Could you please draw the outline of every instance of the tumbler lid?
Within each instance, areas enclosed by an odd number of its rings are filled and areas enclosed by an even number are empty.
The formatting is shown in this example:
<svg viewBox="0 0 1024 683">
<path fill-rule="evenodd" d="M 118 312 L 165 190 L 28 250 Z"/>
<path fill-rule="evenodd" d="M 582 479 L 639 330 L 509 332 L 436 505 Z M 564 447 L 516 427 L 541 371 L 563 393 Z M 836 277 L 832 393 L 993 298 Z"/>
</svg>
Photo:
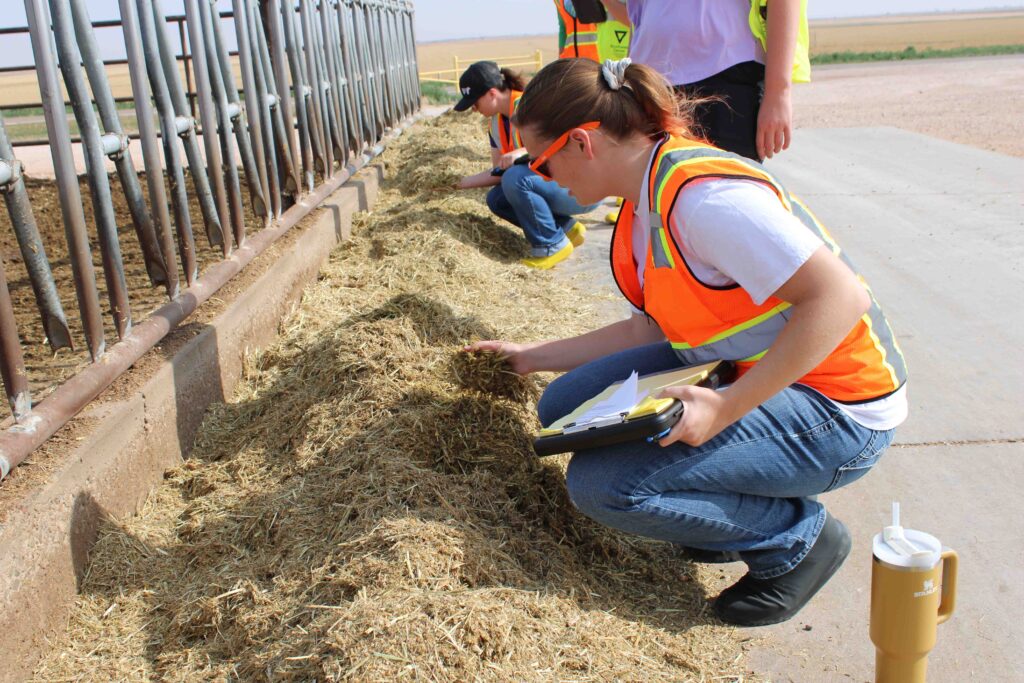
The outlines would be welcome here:
<svg viewBox="0 0 1024 683">
<path fill-rule="evenodd" d="M 889 564 L 900 567 L 929 569 L 935 566 L 941 560 L 941 544 L 937 538 L 924 532 L 903 528 L 900 523 L 900 511 L 898 502 L 894 502 L 892 525 L 885 527 L 882 533 L 876 535 L 873 540 L 873 551 L 876 558 Z"/>
</svg>

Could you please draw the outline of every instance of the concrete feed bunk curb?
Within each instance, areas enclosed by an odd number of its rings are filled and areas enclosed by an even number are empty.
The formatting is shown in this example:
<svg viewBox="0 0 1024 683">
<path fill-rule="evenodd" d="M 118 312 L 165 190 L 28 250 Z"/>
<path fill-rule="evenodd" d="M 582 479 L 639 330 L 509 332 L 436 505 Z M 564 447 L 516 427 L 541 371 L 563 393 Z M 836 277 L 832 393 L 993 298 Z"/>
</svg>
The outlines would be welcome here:
<svg viewBox="0 0 1024 683">
<path fill-rule="evenodd" d="M 349 236 L 352 215 L 373 205 L 382 171 L 374 165 L 336 191 L 312 214 L 268 270 L 244 290 L 223 312 L 156 369 L 152 376 L 125 399 L 86 409 L 99 423 L 45 480 L 18 500 L 0 527 L 0 649 L 10 654 L 0 672 L 0 682 L 25 680 L 53 634 L 63 627 L 86 567 L 89 552 L 104 517 L 122 517 L 136 512 L 166 470 L 187 457 L 207 406 L 228 396 L 241 375 L 244 357 L 249 350 L 261 347 L 276 337 L 278 323 L 299 299 L 306 284 L 313 280 L 333 247 Z"/>
</svg>

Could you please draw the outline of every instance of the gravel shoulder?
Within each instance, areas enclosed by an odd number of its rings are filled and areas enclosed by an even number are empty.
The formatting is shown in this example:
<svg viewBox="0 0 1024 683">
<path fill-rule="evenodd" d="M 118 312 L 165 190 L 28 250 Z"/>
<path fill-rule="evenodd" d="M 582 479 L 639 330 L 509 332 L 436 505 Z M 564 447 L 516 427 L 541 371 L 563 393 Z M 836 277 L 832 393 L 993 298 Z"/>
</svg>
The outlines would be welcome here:
<svg viewBox="0 0 1024 683">
<path fill-rule="evenodd" d="M 983 149 L 1024 158 L 1024 55 L 1001 56 L 816 66 L 812 73 L 813 83 L 795 86 L 793 94 L 794 123 L 798 137 L 800 128 L 818 128 L 892 126 Z"/>
</svg>

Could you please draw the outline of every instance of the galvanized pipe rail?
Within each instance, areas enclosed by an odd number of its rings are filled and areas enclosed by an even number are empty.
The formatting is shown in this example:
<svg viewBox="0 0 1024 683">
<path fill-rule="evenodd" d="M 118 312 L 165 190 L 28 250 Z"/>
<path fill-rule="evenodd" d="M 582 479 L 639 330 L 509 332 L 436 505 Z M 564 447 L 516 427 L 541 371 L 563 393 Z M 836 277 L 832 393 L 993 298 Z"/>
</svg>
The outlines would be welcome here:
<svg viewBox="0 0 1024 683">
<path fill-rule="evenodd" d="M 127 149 L 127 137 L 124 133 L 94 33 L 94 25 L 90 20 L 84 5 L 84 0 L 71 0 L 71 10 L 78 44 L 92 91 L 106 135 L 113 136 L 122 142 L 118 149 L 107 155 L 113 160 L 131 214 L 134 228 L 141 247 L 148 276 L 153 285 L 167 284 L 167 277 L 151 216 L 145 202 L 132 158 Z"/>
<path fill-rule="evenodd" d="M 166 24 L 162 19 L 164 15 L 160 0 L 150 0 L 159 55 L 173 106 L 178 134 L 183 141 L 190 172 L 203 219 L 208 241 L 213 246 L 221 245 L 223 238 L 222 229 L 213 198 L 204 162 L 199 148 L 195 117 L 180 83 L 176 60 L 165 30 Z M 191 77 L 186 67 L 186 79 Z"/>
<path fill-rule="evenodd" d="M 193 59 L 199 113 L 203 131 L 217 131 L 218 124 L 211 96 L 209 69 L 206 59 L 203 34 L 197 0 L 184 0 L 184 9 L 186 14 L 189 40 Z M 212 184 L 212 190 L 222 231 L 220 245 L 225 259 L 230 253 L 233 246 L 228 231 L 222 229 L 229 216 L 227 193 L 223 171 L 223 161 L 217 136 L 212 134 L 203 136 L 207 165 Z"/>
<path fill-rule="evenodd" d="M 131 326 L 131 314 L 127 296 L 127 286 L 117 233 L 117 227 L 108 177 L 104 167 L 104 142 L 101 133 L 96 114 L 93 108 L 84 77 L 80 68 L 81 58 L 74 36 L 71 17 L 71 10 L 68 0 L 50 0 L 49 4 L 61 70 L 83 141 L 89 186 L 102 256 L 104 275 L 118 338 L 123 339 Z M 123 141 L 113 137 L 110 152 L 122 149 Z"/>
<path fill-rule="evenodd" d="M 184 15 L 166 15 L 166 22 L 178 36 L 178 53 L 174 59 L 182 64 L 186 82 L 186 96 L 192 117 L 196 117 L 196 94 L 190 69 L 192 56 L 188 48 Z M 12 110 L 37 108 L 41 106 L 41 101 L 4 104 L 0 105 L 0 112 Z M 0 74 L 35 71 L 35 64 L 29 65 L 11 65 L 0 67 Z M 100 20 L 88 23 L 91 29 L 100 29 L 122 27 L 121 20 Z M 27 139 L 19 136 L 11 141 L 15 147 L 48 144 L 48 139 Z M 8 27 L 0 28 L 0 37 L 14 35 L 26 35 L 30 33 L 27 27 Z M 98 59 L 97 63 L 103 66 L 126 65 L 130 62 L 126 59 Z M 119 103 L 132 102 L 133 96 L 117 96 L 113 101 Z M 221 18 L 230 18 L 233 14 L 228 11 L 218 13 Z M 76 19 L 76 33 L 81 37 L 82 28 Z M 72 136 L 71 142 L 81 142 L 80 136 Z M 85 46 L 79 44 L 84 58 L 86 50 Z M 239 56 L 238 51 L 231 51 L 230 56 L 235 57 Z M 138 139 L 138 134 L 130 134 L 131 139 Z M 76 3 L 71 3 L 74 12 Z M 70 99 L 64 103 L 70 105 Z"/>
<path fill-rule="evenodd" d="M 268 219 L 268 199 L 263 178 L 258 171 L 249 136 L 251 133 L 254 141 L 259 137 L 260 142 L 255 145 L 261 147 L 264 123 L 258 109 L 249 109 L 248 114 L 242 108 L 234 78 L 230 58 L 220 28 L 220 22 L 211 18 L 210 24 L 213 41 L 213 48 L 217 56 L 216 61 L 235 140 L 244 171 L 252 205 L 256 215 Z M 239 36 L 240 43 L 243 47 L 239 54 L 245 54 L 246 63 L 250 62 L 252 57 L 248 42 L 240 42 L 248 36 Z M 256 98 L 260 100 L 260 93 L 256 91 Z"/>
<path fill-rule="evenodd" d="M 164 284 L 169 297 L 173 299 L 178 293 L 179 283 L 175 261 L 173 243 L 170 236 L 170 219 L 165 188 L 153 120 L 152 106 L 149 93 L 149 84 L 146 79 L 145 64 L 140 43 L 138 24 L 134 6 L 131 0 L 118 0 L 123 24 L 123 30 L 128 58 L 132 89 L 135 96 L 135 108 L 138 122 L 151 211 L 156 217 L 156 231 L 165 280 Z"/>
<path fill-rule="evenodd" d="M 28 28 L 0 30 L 0 34 L 27 31 L 31 37 L 84 339 L 93 362 L 34 406 L 30 398 L 20 324 L 4 266 L 0 261 L 0 373 L 13 418 L 0 423 L 0 474 L 2 478 L 241 269 L 371 159 L 420 106 L 410 1 L 396 0 L 232 0 L 232 12 L 215 12 L 216 0 L 185 0 L 179 27 L 182 55 L 174 55 L 165 27 L 168 20 L 159 0 L 118 0 L 121 17 L 117 22 L 90 22 L 83 0 L 25 0 Z M 73 345 L 54 278 L 13 149 L 0 118 L 0 185 L 48 343 L 55 349 Z M 93 31 L 100 26 L 122 27 L 148 190 L 148 206 L 133 162 Z M 113 160 L 139 248 L 150 284 L 165 287 L 170 301 L 143 321 L 132 321 L 130 296 L 111 185 L 103 162 Z M 119 339 L 108 350 L 91 249 L 72 152 L 60 72 L 80 131 L 113 331 Z M 198 273 L 185 163 L 193 196 L 200 208 L 210 246 L 220 246 L 224 260 Z M 243 210 L 238 159 L 254 211 L 267 225 L 245 226 Z M 219 22 L 231 19 L 239 51 L 231 53 Z M 237 54 L 243 90 L 236 90 L 233 54 Z M 183 90 L 177 63 L 188 59 Z M 179 292 L 179 277 L 183 276 L 187 287 Z"/>
<path fill-rule="evenodd" d="M 49 26 L 49 18 L 42 0 L 25 0 L 26 14 L 32 36 L 32 48 L 38 71 L 40 90 L 50 142 L 50 147 L 59 195 L 66 238 L 85 339 L 93 362 L 97 361 L 106 347 L 93 265 L 78 181 L 74 166 L 67 119 L 57 77 L 57 67 Z"/>
<path fill-rule="evenodd" d="M 35 297 L 46 337 L 53 351 L 73 347 L 71 335 L 57 291 L 44 244 L 39 233 L 21 171 L 21 164 L 15 157 L 2 120 L 0 117 L 0 166 L 5 168 L 5 178 L 0 179 L 0 190 L 3 194 L 9 215 Z M 17 340 L 14 327 L 0 326 L 0 334 Z"/>
</svg>

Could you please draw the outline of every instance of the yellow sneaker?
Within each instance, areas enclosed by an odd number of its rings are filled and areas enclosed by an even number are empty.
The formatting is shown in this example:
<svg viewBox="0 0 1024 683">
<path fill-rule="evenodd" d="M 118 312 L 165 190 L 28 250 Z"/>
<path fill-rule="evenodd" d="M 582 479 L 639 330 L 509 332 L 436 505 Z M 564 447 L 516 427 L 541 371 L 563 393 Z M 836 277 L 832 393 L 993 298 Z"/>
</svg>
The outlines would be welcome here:
<svg viewBox="0 0 1024 683">
<path fill-rule="evenodd" d="M 572 253 L 574 248 L 571 242 L 555 253 L 542 257 L 531 257 L 523 259 L 519 262 L 524 265 L 533 268 L 544 270 L 549 269 L 569 257 Z"/>
<path fill-rule="evenodd" d="M 566 231 L 566 237 L 570 240 L 574 247 L 580 247 L 584 243 L 586 231 L 586 227 L 580 222 L 576 222 L 570 229 Z"/>
<path fill-rule="evenodd" d="M 619 220 L 620 210 L 615 210 L 610 212 L 606 215 L 605 220 L 607 223 L 614 224 Z"/>
</svg>

